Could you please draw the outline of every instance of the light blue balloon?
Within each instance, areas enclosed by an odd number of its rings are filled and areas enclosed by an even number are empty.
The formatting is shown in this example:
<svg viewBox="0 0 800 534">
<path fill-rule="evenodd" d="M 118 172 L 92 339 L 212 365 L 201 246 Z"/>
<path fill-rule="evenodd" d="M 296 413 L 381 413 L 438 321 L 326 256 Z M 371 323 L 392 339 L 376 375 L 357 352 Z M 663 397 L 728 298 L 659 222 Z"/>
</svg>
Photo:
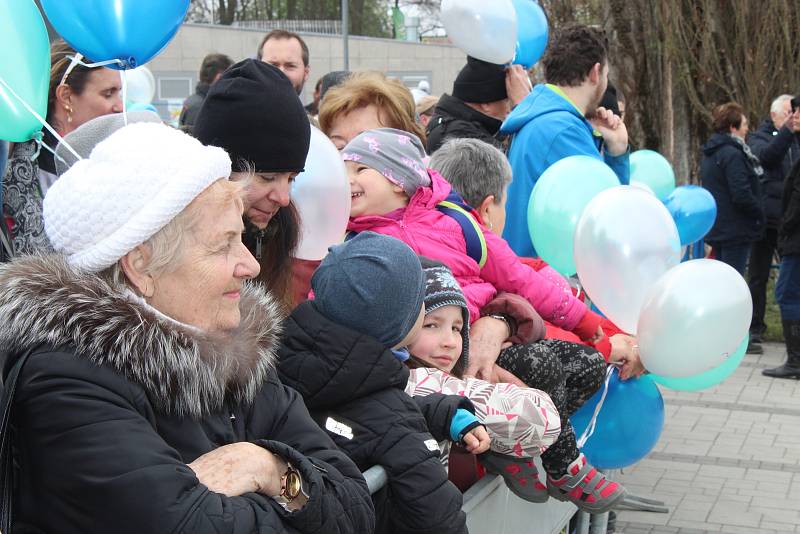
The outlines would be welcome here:
<svg viewBox="0 0 800 534">
<path fill-rule="evenodd" d="M 649 186 L 653 191 L 658 199 L 664 201 L 672 192 L 675 188 L 675 179 L 674 172 L 668 160 L 657 152 L 650 150 L 639 150 L 634 152 L 630 156 L 630 181 L 643 183 Z"/>
<path fill-rule="evenodd" d="M 659 376 L 660 375 L 650 375 L 655 382 L 671 389 L 683 391 L 697 391 L 709 388 L 722 382 L 727 378 L 738 368 L 742 361 L 746 352 L 749 336 L 746 337 L 734 353 L 730 356 L 720 365 L 712 369 L 694 376 L 680 378 Z"/>
<path fill-rule="evenodd" d="M 517 16 L 517 38 L 516 51 L 513 63 L 521 65 L 527 70 L 531 68 L 541 57 L 547 45 L 548 39 L 548 25 L 546 16 L 543 10 L 535 0 L 512 0 Z"/>
<path fill-rule="evenodd" d="M 609 382 L 608 392 L 597 418 L 594 432 L 581 449 L 591 464 L 600 469 L 616 469 L 630 466 L 645 457 L 657 443 L 663 429 L 664 417 L 664 405 L 662 397 L 657 387 L 649 375 L 622 381 L 615 368 Z M 581 435 L 588 425 L 602 394 L 602 388 L 585 403 L 570 419 L 577 438 Z"/>
<path fill-rule="evenodd" d="M 537 181 L 529 199 L 527 215 L 528 227 L 534 248 L 541 258 L 557 271 L 567 277 L 576 273 L 573 243 L 576 227 L 586 205 L 600 192 L 619 185 L 619 181 L 615 173 L 602 160 L 583 155 L 578 155 L 561 159 L 546 169 Z"/>
<path fill-rule="evenodd" d="M 687 245 L 698 241 L 704 237 L 713 226 L 717 212 L 717 207 L 714 198 L 708 190 L 696 185 L 688 185 L 675 188 L 669 195 L 664 202 L 675 222 L 679 233 L 681 245 Z"/>
<path fill-rule="evenodd" d="M 186 15 L 191 0 L 41 0 L 42 6 L 50 22 L 61 36 L 74 48 L 91 61 L 98 62 L 116 59 L 123 61 L 123 65 L 113 64 L 108 66 L 119 70 L 131 69 L 144 64 L 158 54 L 176 34 Z"/>
</svg>

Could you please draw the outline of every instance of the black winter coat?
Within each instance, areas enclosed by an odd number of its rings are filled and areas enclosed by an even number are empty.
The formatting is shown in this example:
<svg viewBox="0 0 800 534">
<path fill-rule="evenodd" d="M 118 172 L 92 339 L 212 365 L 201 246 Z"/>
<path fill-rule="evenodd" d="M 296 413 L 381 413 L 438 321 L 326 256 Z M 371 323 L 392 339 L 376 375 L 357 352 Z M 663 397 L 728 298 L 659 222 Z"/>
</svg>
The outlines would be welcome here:
<svg viewBox="0 0 800 534">
<path fill-rule="evenodd" d="M 458 407 L 472 408 L 471 403 L 460 397 L 438 395 L 424 400 L 430 410 L 436 411 L 435 402 L 445 400 L 449 406 L 431 419 L 434 436 L 429 432 L 426 421 L 414 400 L 404 392 L 409 373 L 406 366 L 374 339 L 332 322 L 317 311 L 312 301 L 306 301 L 296 308 L 286 322 L 284 337 L 279 352 L 278 370 L 282 381 L 300 391 L 314 419 L 327 431 L 337 445 L 363 470 L 376 465 L 384 466 L 388 475 L 388 486 L 376 499 L 378 532 L 447 534 L 466 532 L 461 493 L 447 478 L 447 474 L 439 459 L 438 440 L 448 439 L 450 418 Z"/>
<path fill-rule="evenodd" d="M 192 533 L 364 533 L 374 528 L 374 513 L 366 484 L 357 468 L 314 423 L 297 393 L 279 382 L 273 369 L 273 351 L 280 329 L 278 307 L 273 299 L 256 287 L 242 289 L 242 323 L 230 338 L 216 339 L 166 320 L 93 275 L 78 275 L 58 257 L 42 258 L 21 258 L 0 268 L 0 340 L 10 351 L 4 375 L 27 347 L 36 347 L 20 373 L 13 409 L 14 442 L 19 470 L 16 480 L 14 533 Z M 254 493 L 231 498 L 208 490 L 186 464 L 223 445 L 249 440 L 288 460 L 300 471 L 309 500 L 301 510 L 289 513 L 270 497 Z"/>
<path fill-rule="evenodd" d="M 767 228 L 777 229 L 780 225 L 782 213 L 782 199 L 785 179 L 788 175 L 795 161 L 800 160 L 800 146 L 797 135 L 785 126 L 778 130 L 774 126 L 772 121 L 768 119 L 762 122 L 758 129 L 748 136 L 748 143 L 752 151 L 759 159 L 764 170 L 764 174 L 761 179 L 764 211 L 766 216 Z"/>
<path fill-rule="evenodd" d="M 800 160 L 794 164 L 794 165 L 787 176 L 783 193 L 782 205 L 783 209 L 782 214 L 782 224 L 779 231 L 778 238 L 778 248 L 781 255 L 800 255 Z"/>
<path fill-rule="evenodd" d="M 479 112 L 453 96 L 444 94 L 438 102 L 426 131 L 428 153 L 432 154 L 442 146 L 447 140 L 455 138 L 475 138 L 491 144 L 501 150 L 505 151 L 505 146 L 498 134 L 502 121 Z"/>
<path fill-rule="evenodd" d="M 713 227 L 705 239 L 710 245 L 730 245 L 750 243 L 761 239 L 766 225 L 762 203 L 761 186 L 751 164 L 741 147 L 727 134 L 714 133 L 702 149 L 700 172 L 702 184 L 713 196 L 717 205 L 717 217 Z"/>
</svg>

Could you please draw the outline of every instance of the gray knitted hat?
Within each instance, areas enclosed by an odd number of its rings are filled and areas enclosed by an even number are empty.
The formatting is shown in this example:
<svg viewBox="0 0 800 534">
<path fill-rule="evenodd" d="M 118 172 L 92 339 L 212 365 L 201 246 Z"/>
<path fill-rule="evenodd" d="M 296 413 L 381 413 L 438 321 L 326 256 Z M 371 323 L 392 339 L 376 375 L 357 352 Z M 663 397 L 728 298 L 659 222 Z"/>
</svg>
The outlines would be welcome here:
<svg viewBox="0 0 800 534">
<path fill-rule="evenodd" d="M 361 232 L 352 239 L 342 244 L 331 247 L 328 254 L 312 277 L 311 284 L 314 294 L 314 304 L 318 311 L 333 322 L 370 336 L 389 348 L 396 346 L 411 331 L 422 309 L 425 287 L 422 269 L 417 255 L 404 243 L 394 238 L 371 232 Z"/>
</svg>

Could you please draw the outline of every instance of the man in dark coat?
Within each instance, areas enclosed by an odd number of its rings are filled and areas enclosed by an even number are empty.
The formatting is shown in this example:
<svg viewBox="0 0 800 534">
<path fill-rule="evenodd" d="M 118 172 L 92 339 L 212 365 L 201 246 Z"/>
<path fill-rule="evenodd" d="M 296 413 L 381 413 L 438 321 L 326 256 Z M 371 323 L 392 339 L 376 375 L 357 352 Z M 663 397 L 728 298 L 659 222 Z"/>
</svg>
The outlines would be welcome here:
<svg viewBox="0 0 800 534">
<path fill-rule="evenodd" d="M 762 354 L 761 337 L 767 328 L 764 319 L 767 285 L 777 245 L 778 235 L 782 211 L 782 201 L 784 182 L 794 162 L 800 160 L 800 145 L 797 134 L 800 129 L 800 118 L 793 115 L 791 107 L 792 95 L 780 95 L 771 104 L 770 118 L 763 121 L 757 130 L 747 137 L 747 141 L 753 152 L 759 159 L 764 171 L 761 181 L 766 223 L 764 237 L 754 243 L 751 252 L 749 266 L 749 285 L 753 303 L 753 314 L 750 330 L 750 340 L 747 353 Z"/>
<path fill-rule="evenodd" d="M 748 128 L 747 119 L 741 106 L 732 102 L 717 107 L 713 114 L 713 125 L 714 133 L 703 147 L 700 171 L 702 186 L 711 193 L 717 203 L 717 216 L 714 225 L 706 237 L 706 241 L 713 247 L 717 259 L 730 265 L 744 276 L 750 250 L 753 243 L 762 238 L 765 224 L 760 181 L 763 169 L 744 141 Z"/>
<path fill-rule="evenodd" d="M 364 231 L 345 244 L 333 247 L 312 278 L 315 300 L 301 303 L 288 318 L 279 355 L 278 371 L 283 382 L 298 390 L 316 421 L 363 471 L 377 464 L 387 469 L 388 481 L 386 488 L 375 496 L 377 532 L 446 534 L 466 532 L 461 493 L 449 480 L 440 459 L 439 441 L 450 440 L 453 420 L 457 411 L 473 408 L 464 397 L 437 394 L 420 398 L 428 415 L 428 425 L 415 400 L 404 392 L 410 371 L 400 360 L 409 354 L 391 348 L 405 345 L 420 330 L 423 307 L 424 279 L 418 257 L 405 245 L 396 239 Z"/>
<path fill-rule="evenodd" d="M 234 62 L 228 55 L 213 53 L 215 54 L 208 54 L 203 60 L 199 74 L 199 80 L 194 94 L 190 95 L 184 102 L 179 119 L 179 126 L 191 129 L 194 124 L 200 109 L 205 100 L 209 89 Z"/>
<path fill-rule="evenodd" d="M 502 150 L 505 146 L 498 134 L 502 122 L 510 112 L 513 106 L 520 102 L 530 92 L 531 86 L 527 73 L 518 65 L 510 66 L 507 71 L 503 66 L 468 57 L 467 63 L 460 71 L 453 85 L 452 95 L 442 95 L 427 126 L 428 153 L 432 154 L 447 140 L 453 138 L 476 138 L 491 144 Z"/>
<path fill-rule="evenodd" d="M 782 222 L 778 237 L 778 248 L 781 255 L 781 265 L 775 290 L 776 300 L 780 308 L 783 332 L 787 353 L 786 363 L 774 368 L 764 369 L 761 374 L 775 378 L 787 378 L 800 379 L 800 161 L 792 167 L 787 176 L 783 192 L 782 211 Z"/>
</svg>

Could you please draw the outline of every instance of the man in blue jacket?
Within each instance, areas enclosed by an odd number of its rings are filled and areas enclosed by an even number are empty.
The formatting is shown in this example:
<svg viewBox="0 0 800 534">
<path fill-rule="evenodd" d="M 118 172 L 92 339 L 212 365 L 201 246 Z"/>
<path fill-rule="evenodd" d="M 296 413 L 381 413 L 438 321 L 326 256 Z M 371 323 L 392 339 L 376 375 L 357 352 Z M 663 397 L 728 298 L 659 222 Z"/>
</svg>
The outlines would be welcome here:
<svg viewBox="0 0 800 534">
<path fill-rule="evenodd" d="M 604 31 L 582 25 L 569 25 L 558 32 L 550 43 L 542 61 L 546 83 L 538 85 L 511 113 L 501 127 L 501 133 L 514 135 L 508 155 L 513 171 L 513 180 L 508 189 L 507 222 L 503 236 L 519 256 L 535 256 L 527 225 L 527 207 L 532 190 L 540 175 L 553 163 L 568 156 L 585 155 L 604 160 L 615 172 L 623 184 L 629 184 L 629 154 L 627 129 L 619 117 L 599 105 L 606 90 L 608 77 L 608 44 Z"/>
</svg>

